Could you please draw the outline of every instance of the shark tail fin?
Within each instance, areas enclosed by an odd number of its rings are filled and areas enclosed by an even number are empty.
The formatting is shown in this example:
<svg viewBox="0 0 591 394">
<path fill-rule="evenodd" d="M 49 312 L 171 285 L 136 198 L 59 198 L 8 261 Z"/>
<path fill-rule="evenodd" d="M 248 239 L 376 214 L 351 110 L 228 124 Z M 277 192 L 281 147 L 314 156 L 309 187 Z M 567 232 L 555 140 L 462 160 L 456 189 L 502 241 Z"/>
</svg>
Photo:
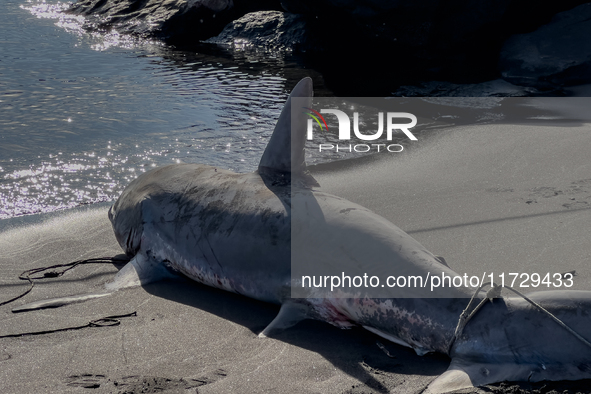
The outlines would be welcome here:
<svg viewBox="0 0 591 394">
<path fill-rule="evenodd" d="M 319 186 L 317 181 L 307 172 L 305 158 L 305 147 L 307 127 L 307 118 L 303 111 L 292 112 L 292 100 L 297 98 L 302 107 L 310 107 L 313 94 L 313 86 L 311 78 L 306 77 L 295 86 L 287 100 L 278 120 L 272 135 L 260 161 L 258 170 L 261 175 L 273 175 L 280 174 L 298 180 L 308 187 Z"/>
</svg>

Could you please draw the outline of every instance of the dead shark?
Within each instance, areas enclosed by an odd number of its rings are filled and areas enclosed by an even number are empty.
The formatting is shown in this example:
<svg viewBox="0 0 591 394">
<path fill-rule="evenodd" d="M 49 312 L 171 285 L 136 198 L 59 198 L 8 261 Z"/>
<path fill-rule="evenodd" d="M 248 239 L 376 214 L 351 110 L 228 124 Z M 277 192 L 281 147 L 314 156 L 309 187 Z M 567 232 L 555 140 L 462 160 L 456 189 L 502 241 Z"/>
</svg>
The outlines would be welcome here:
<svg viewBox="0 0 591 394">
<path fill-rule="evenodd" d="M 163 264 L 199 282 L 261 300 L 282 305 L 279 314 L 263 332 L 263 337 L 307 318 L 322 320 L 342 328 L 359 325 L 391 341 L 414 348 L 418 353 L 441 352 L 453 357 L 449 370 L 430 385 L 427 392 L 437 393 L 504 380 L 555 380 L 591 377 L 591 349 L 522 298 L 504 298 L 487 303 L 466 326 L 459 337 L 454 337 L 459 318 L 474 291 L 466 288 L 445 288 L 441 298 L 421 298 L 423 289 L 409 289 L 405 298 L 369 298 L 357 293 L 338 298 L 314 297 L 292 299 L 289 291 L 292 284 L 290 257 L 326 265 L 326 255 L 319 253 L 318 239 L 323 249 L 332 251 L 347 250 L 339 256 L 331 255 L 336 263 L 328 268 L 342 271 L 353 270 L 362 264 L 364 269 L 378 275 L 394 270 L 400 274 L 425 276 L 428 272 L 458 275 L 415 240 L 391 223 L 363 207 L 317 189 L 318 184 L 307 171 L 304 155 L 306 117 L 291 113 L 291 98 L 312 98 L 312 80 L 304 79 L 292 91 L 262 158 L 257 173 L 237 174 L 217 168 L 198 164 L 172 165 L 146 173 L 133 181 L 109 212 L 118 241 L 134 260 L 118 275 L 111 288 L 125 286 L 129 280 L 144 283 L 161 277 Z M 553 291 L 533 294 L 529 296 L 578 332 L 589 332 L 591 292 Z M 293 246 L 293 231 L 301 231 L 304 245 Z M 291 248 L 297 248 L 297 254 L 290 254 Z M 299 207 L 297 216 L 292 212 Z"/>
<path fill-rule="evenodd" d="M 306 117 L 291 113 L 291 99 L 303 98 L 310 103 L 313 92 L 311 79 L 305 78 L 292 90 L 256 172 L 241 174 L 202 164 L 175 164 L 146 172 L 131 182 L 108 213 L 118 242 L 131 260 L 107 286 L 108 291 L 146 284 L 181 273 L 194 281 L 263 301 L 282 305 L 278 315 L 260 335 L 265 337 L 305 319 L 320 319 L 343 329 L 357 325 L 396 343 L 414 348 L 417 353 L 442 352 L 452 358 L 449 369 L 428 386 L 426 392 L 434 394 L 506 380 L 555 380 L 591 378 L 591 348 L 522 297 L 500 298 L 486 303 L 467 323 L 461 333 L 456 330 L 461 315 L 473 295 L 477 301 L 486 299 L 486 294 L 462 287 L 442 288 L 427 296 L 423 288 L 407 288 L 404 297 L 374 298 L 358 290 L 330 298 L 313 288 L 305 298 L 291 298 L 291 287 L 303 285 L 291 275 L 292 259 L 300 259 L 312 266 L 322 264 L 336 272 L 362 270 L 379 276 L 395 271 L 400 275 L 424 277 L 431 273 L 458 275 L 417 241 L 387 220 L 357 204 L 321 191 L 306 167 L 304 154 Z M 591 292 L 569 291 L 550 291 L 528 295 L 530 299 L 538 303 L 576 332 L 588 334 L 590 329 Z M 70 298 L 44 302 L 70 303 L 83 298 Z M 302 242 L 294 247 L 294 238 Z"/>
</svg>

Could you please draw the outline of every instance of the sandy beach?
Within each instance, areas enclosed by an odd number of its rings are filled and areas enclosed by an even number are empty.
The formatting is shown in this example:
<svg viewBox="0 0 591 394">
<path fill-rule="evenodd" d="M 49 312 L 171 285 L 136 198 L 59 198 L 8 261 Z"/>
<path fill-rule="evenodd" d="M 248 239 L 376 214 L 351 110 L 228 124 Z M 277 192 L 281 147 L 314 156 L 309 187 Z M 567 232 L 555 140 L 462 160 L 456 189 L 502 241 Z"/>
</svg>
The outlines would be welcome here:
<svg viewBox="0 0 591 394">
<path fill-rule="evenodd" d="M 362 329 L 340 330 L 322 322 L 305 321 L 273 338 L 260 339 L 256 335 L 273 319 L 279 308 L 179 279 L 118 292 L 108 297 L 58 308 L 13 314 L 10 308 L 40 299 L 96 292 L 118 271 L 112 263 L 79 267 L 60 278 L 41 281 L 27 297 L 0 308 L 0 335 L 83 325 L 100 317 L 137 312 L 137 316 L 122 318 L 120 325 L 14 338 L 0 338 L 0 392 L 5 393 L 265 393 L 418 393 L 447 368 L 450 359 L 435 353 L 419 357 L 411 350 L 386 341 Z M 445 129 L 401 154 L 384 155 L 344 164 L 319 166 L 311 169 L 324 191 L 352 200 L 382 215 L 413 236 L 430 251 L 445 258 L 451 268 L 461 274 L 516 272 L 536 273 L 577 271 L 573 289 L 591 290 L 591 248 L 588 241 L 591 233 L 591 132 L 588 124 L 572 123 L 572 127 L 502 124 Z M 26 269 L 121 253 L 111 229 L 105 205 L 41 216 L 0 221 L 0 302 L 24 291 L 27 283 L 16 278 Z M 460 391 L 464 393 L 503 392 L 591 392 L 589 382 L 501 385 Z"/>
</svg>

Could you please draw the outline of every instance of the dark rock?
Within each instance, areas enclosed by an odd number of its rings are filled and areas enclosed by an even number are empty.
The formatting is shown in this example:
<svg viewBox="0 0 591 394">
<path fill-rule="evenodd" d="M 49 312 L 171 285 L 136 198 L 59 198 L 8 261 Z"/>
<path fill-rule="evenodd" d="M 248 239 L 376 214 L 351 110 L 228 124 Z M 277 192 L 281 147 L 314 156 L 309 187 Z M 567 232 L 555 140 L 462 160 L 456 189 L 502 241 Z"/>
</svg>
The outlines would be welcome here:
<svg viewBox="0 0 591 394">
<path fill-rule="evenodd" d="M 502 79 L 495 80 L 472 84 L 454 84 L 449 82 L 439 81 L 431 81 L 422 83 L 417 86 L 402 86 L 393 93 L 394 96 L 411 97 L 527 97 L 539 94 L 540 92 L 531 87 L 516 86 Z"/>
<path fill-rule="evenodd" d="M 277 11 L 261 11 L 247 14 L 228 24 L 219 35 L 204 42 L 226 46 L 236 50 L 255 50 L 259 49 L 263 51 L 305 51 L 313 45 L 305 17 L 299 15 Z"/>
<path fill-rule="evenodd" d="M 313 22 L 318 40 L 327 44 L 327 54 L 316 56 L 317 66 L 325 72 L 346 64 L 349 72 L 357 75 L 370 73 L 380 79 L 380 84 L 401 85 L 415 84 L 427 80 L 445 80 L 460 84 L 475 83 L 499 78 L 498 63 L 499 52 L 506 39 L 516 33 L 525 33 L 549 22 L 554 14 L 585 2 L 580 0 L 565 0 L 558 2 L 542 2 L 531 0 L 501 0 L 493 2 L 478 0 L 427 0 L 423 1 L 357 0 L 282 0 L 281 4 L 287 11 L 306 15 Z M 334 84 L 342 84 L 349 75 L 334 75 Z M 376 89 L 365 93 L 380 94 Z M 360 87 L 368 86 L 365 80 Z"/>
<path fill-rule="evenodd" d="M 504 79 L 510 82 L 527 86 L 567 86 L 591 82 L 591 2 L 558 14 L 550 22 L 531 33 L 516 35 L 507 40 L 502 49 L 499 64 L 499 68 Z"/>
<path fill-rule="evenodd" d="M 582 4 L 584 0 L 562 0 L 558 2 L 540 2 L 536 0 L 498 0 L 494 2 L 479 0 L 199 0 L 80 0 L 70 8 L 70 12 L 86 16 L 91 26 L 162 39 L 177 46 L 194 47 L 204 40 L 230 49 L 231 56 L 249 51 L 267 52 L 288 51 L 297 54 L 306 66 L 322 73 L 328 86 L 338 94 L 350 96 L 360 95 L 379 96 L 391 94 L 401 86 L 419 86 L 426 81 L 446 81 L 450 84 L 444 89 L 450 92 L 488 90 L 495 96 L 499 87 L 510 95 L 522 95 L 520 89 L 502 85 L 465 87 L 500 78 L 499 65 L 505 79 L 516 85 L 532 86 L 541 89 L 554 89 L 556 84 L 572 84 L 590 82 L 589 52 L 591 44 L 589 22 L 584 20 L 589 6 L 582 6 L 571 15 L 567 12 L 542 28 L 557 13 Z M 421 90 L 440 90 L 424 85 Z M 208 45 L 207 50 L 220 49 L 215 45 Z M 265 11 L 277 11 L 282 8 L 289 13 Z M 501 47 L 504 55 L 499 63 Z"/>
<path fill-rule="evenodd" d="M 343 31 L 354 31 L 356 35 L 366 38 L 383 40 L 411 48 L 427 48 L 440 54 L 447 51 L 461 52 L 479 45 L 483 51 L 487 43 L 500 43 L 511 34 L 522 33 L 521 29 L 533 29 L 547 22 L 557 12 L 566 10 L 584 2 L 580 0 L 566 0 L 559 3 L 528 0 L 499 0 L 494 2 L 479 0 L 440 0 L 406 1 L 376 0 L 367 1 L 353 0 L 282 0 L 281 4 L 286 11 L 303 14 L 316 18 L 325 19 L 327 28 Z"/>
<path fill-rule="evenodd" d="M 273 0 L 246 1 L 234 0 L 81 0 L 71 6 L 67 12 L 87 17 L 89 27 L 97 29 L 108 29 L 113 28 L 120 32 L 134 34 L 143 37 L 157 37 L 174 44 L 187 45 L 195 44 L 200 40 L 217 35 L 227 23 L 249 11 L 261 9 L 268 9 L 279 5 Z"/>
</svg>

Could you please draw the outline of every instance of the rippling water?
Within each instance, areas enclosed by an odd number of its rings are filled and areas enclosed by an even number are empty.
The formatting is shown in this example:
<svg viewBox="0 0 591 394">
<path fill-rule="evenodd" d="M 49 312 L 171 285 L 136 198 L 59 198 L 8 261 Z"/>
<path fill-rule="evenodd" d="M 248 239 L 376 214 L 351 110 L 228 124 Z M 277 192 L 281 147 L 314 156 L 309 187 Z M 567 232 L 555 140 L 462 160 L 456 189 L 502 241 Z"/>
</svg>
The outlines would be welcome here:
<svg viewBox="0 0 591 394">
<path fill-rule="evenodd" d="M 157 43 L 136 40 L 113 33 L 88 33 L 82 29 L 82 18 L 61 14 L 68 4 L 54 1 L 28 0 L 2 0 L 0 8 L 0 219 L 114 199 L 131 179 L 151 167 L 174 162 L 201 162 L 243 172 L 254 170 L 287 95 L 286 80 L 302 78 L 307 73 L 292 66 L 289 77 L 285 75 L 286 58 L 258 58 L 230 59 L 173 50 Z"/>
</svg>

